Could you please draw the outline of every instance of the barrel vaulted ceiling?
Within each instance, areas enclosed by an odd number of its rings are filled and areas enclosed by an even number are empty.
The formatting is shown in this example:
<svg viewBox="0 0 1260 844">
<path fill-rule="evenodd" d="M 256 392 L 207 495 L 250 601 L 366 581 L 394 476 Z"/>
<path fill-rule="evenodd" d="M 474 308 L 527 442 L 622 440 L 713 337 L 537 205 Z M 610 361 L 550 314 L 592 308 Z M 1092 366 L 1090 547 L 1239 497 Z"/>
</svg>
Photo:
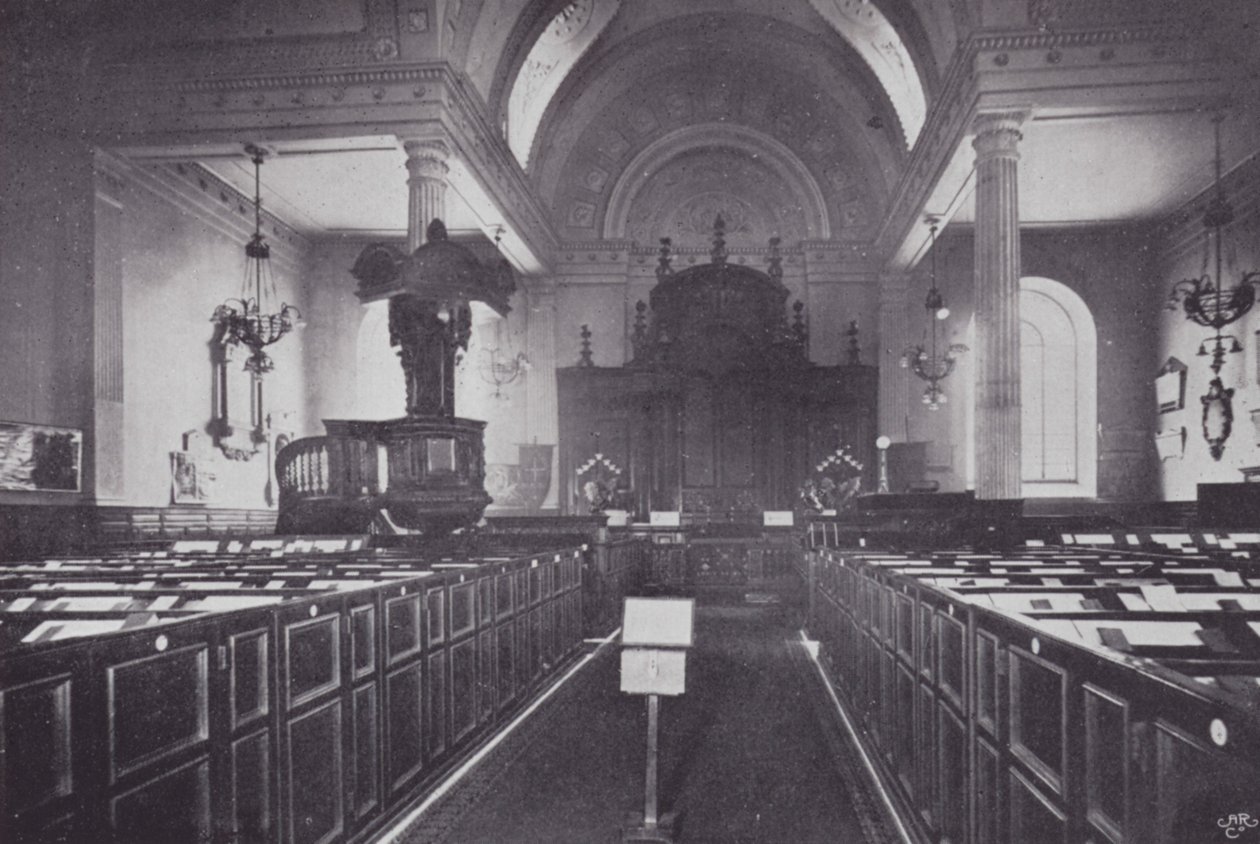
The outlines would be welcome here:
<svg viewBox="0 0 1260 844">
<path fill-rule="evenodd" d="M 901 261 L 925 211 L 968 221 L 971 159 L 966 116 L 984 96 L 988 107 L 1029 109 L 1020 164 L 1020 219 L 1028 225 L 1075 225 L 1158 218 L 1211 183 L 1204 89 L 1214 87 L 1243 102 L 1224 127 L 1223 152 L 1227 171 L 1252 155 L 1260 118 L 1257 43 L 1245 24 L 1260 6 L 1250 0 L 1223 0 L 1201 29 L 1163 25 L 1187 10 L 1172 0 L 1087 5 L 1073 0 L 467 0 L 213 0 L 188 15 L 173 14 L 158 0 L 100 0 L 85 17 L 72 15 L 73 0 L 23 6 L 30 12 L 9 30 L 29 65 L 56 69 L 68 85 L 82 67 L 105 69 L 103 88 L 86 87 L 85 103 L 103 102 L 101 144 L 138 159 L 198 160 L 248 195 L 254 186 L 240 150 L 244 142 L 263 142 L 276 153 L 263 170 L 264 203 L 304 233 L 402 234 L 406 226 L 404 133 L 430 126 L 446 132 L 457 99 L 465 146 L 452 160 L 448 217 L 459 226 L 503 234 L 504 249 L 527 273 L 547 268 L 557 245 L 604 240 L 649 242 L 668 234 L 684 246 L 706 243 L 712 216 L 725 215 L 732 246 L 828 239 L 871 245 L 877 260 Z M 1149 31 L 1124 25 L 1126 14 L 1153 11 L 1165 22 Z M 1068 20 L 1078 18 L 1085 30 L 1057 32 Z"/>
<path fill-rule="evenodd" d="M 723 213 L 734 246 L 776 235 L 788 240 L 870 237 L 926 114 L 926 92 L 937 71 L 930 56 L 919 70 L 909 44 L 931 55 L 923 28 L 913 25 L 904 39 L 878 5 L 856 0 L 803 0 L 773 4 L 751 0 L 581 0 L 546 6 L 549 17 L 527 10 L 508 34 L 500 9 L 486 3 L 466 58 L 469 76 L 501 119 L 514 154 L 527 173 L 562 240 L 631 239 L 646 243 L 666 234 L 684 243 L 707 238 L 714 215 Z M 918 20 L 908 2 L 890 1 L 903 20 Z"/>
</svg>

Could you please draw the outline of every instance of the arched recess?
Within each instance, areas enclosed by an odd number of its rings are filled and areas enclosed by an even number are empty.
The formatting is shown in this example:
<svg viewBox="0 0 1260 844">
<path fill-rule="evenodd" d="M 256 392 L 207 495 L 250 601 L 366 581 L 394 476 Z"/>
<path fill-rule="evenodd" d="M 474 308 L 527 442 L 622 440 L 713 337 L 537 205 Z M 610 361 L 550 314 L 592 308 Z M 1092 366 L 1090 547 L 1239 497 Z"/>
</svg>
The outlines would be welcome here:
<svg viewBox="0 0 1260 844">
<path fill-rule="evenodd" d="M 1020 279 L 1022 447 L 1023 497 L 1095 497 L 1097 493 L 1097 336 L 1094 321 L 1086 302 L 1066 285 L 1051 279 L 1033 276 Z"/>
<path fill-rule="evenodd" d="M 728 149 L 749 156 L 782 180 L 791 195 L 800 201 L 810 238 L 827 239 L 833 235 L 824 197 L 817 183 L 802 161 L 786 146 L 759 132 L 737 125 L 722 123 L 707 123 L 678 129 L 658 139 L 639 152 L 622 171 L 622 175 L 613 188 L 604 218 L 602 236 L 607 239 L 627 238 L 628 219 L 635 200 L 654 177 L 667 163 L 696 150 Z"/>
<path fill-rule="evenodd" d="M 561 9 L 534 43 L 516 75 L 508 96 L 506 123 L 506 133 L 509 147 L 523 170 L 528 168 L 531 149 L 544 113 L 566 77 L 612 19 L 620 4 L 620 0 L 574 0 Z"/>
<path fill-rule="evenodd" d="M 923 82 L 913 57 L 897 30 L 876 4 L 865 0 L 810 0 L 812 6 L 860 55 L 875 75 L 892 104 L 901 126 L 906 148 L 913 148 L 926 119 L 927 105 Z"/>
</svg>

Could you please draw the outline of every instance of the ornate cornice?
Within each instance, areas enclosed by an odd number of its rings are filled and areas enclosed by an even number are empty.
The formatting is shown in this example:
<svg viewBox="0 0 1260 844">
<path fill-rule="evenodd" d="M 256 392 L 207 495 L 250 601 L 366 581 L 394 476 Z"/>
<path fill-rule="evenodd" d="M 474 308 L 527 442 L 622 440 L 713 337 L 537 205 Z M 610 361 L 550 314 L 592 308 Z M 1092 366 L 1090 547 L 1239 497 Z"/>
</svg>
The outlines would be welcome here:
<svg viewBox="0 0 1260 844">
<path fill-rule="evenodd" d="M 1168 44 L 1192 39 L 1201 25 L 1183 21 L 1129 24 L 1106 27 L 1036 31 L 976 31 L 958 46 L 937 90 L 923 130 L 900 180 L 893 190 L 889 210 L 875 240 L 875 248 L 884 261 L 891 261 L 918 221 L 924 206 L 972 127 L 981 100 L 978 79 L 989 70 L 1000 71 L 1010 63 L 1010 52 L 1045 52 L 1044 61 L 1052 66 L 1062 59 L 1062 50 L 1093 46 L 1103 48 L 1098 57 L 1105 62 L 1113 58 L 1112 48 L 1128 44 L 1154 44 L 1150 57 L 1159 60 L 1170 54 Z M 992 67 L 980 67 L 979 56 L 993 54 Z"/>
<path fill-rule="evenodd" d="M 1143 24 L 1139 23 L 1107 28 L 1085 28 L 1069 30 L 978 32 L 971 36 L 969 46 L 975 51 L 1042 49 L 1061 47 L 1074 47 L 1118 44 L 1178 41 L 1194 34 L 1187 29 L 1195 27 L 1189 18 L 1181 21 Z"/>
<path fill-rule="evenodd" d="M 114 179 L 122 179 L 171 204 L 230 239 L 239 241 L 243 246 L 253 233 L 253 198 L 245 195 L 210 171 L 196 163 L 135 163 L 98 151 L 95 165 L 98 173 L 107 173 Z M 311 243 L 295 230 L 264 209 L 262 213 L 263 233 L 271 247 L 272 260 L 287 271 L 297 271 Z"/>
<path fill-rule="evenodd" d="M 202 78 L 236 74 L 240 68 L 275 69 L 301 66 L 322 67 L 378 64 L 398 60 L 400 53 L 400 22 L 396 0 L 358 0 L 362 12 L 361 28 L 356 31 L 282 34 L 274 36 L 242 31 L 235 33 L 226 31 L 202 33 L 157 44 L 140 43 L 133 33 L 106 35 L 98 59 L 100 67 L 111 74 L 135 64 L 138 55 L 146 72 L 161 68 L 163 75 Z M 177 32 L 182 22 L 172 22 L 171 26 L 156 31 Z"/>
</svg>

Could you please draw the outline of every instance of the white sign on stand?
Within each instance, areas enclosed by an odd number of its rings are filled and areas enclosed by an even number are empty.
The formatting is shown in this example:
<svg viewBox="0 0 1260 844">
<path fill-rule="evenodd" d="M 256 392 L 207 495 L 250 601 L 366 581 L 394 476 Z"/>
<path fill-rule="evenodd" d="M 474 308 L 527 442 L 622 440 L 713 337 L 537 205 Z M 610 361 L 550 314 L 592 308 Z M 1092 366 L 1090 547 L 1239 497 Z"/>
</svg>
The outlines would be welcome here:
<svg viewBox="0 0 1260 844">
<path fill-rule="evenodd" d="M 636 812 L 623 829 L 623 842 L 669 842 L 673 840 L 673 818 L 671 814 L 658 817 L 658 742 L 660 695 L 681 695 L 685 689 L 685 649 L 694 643 L 694 600 L 671 598 L 626 598 L 623 611 L 621 669 L 621 691 L 647 695 L 648 711 L 647 756 L 644 811 L 641 819 Z"/>
<path fill-rule="evenodd" d="M 622 633 L 622 644 L 626 646 L 667 648 L 685 648 L 694 644 L 694 598 L 655 598 L 627 597 L 624 602 Z"/>
</svg>

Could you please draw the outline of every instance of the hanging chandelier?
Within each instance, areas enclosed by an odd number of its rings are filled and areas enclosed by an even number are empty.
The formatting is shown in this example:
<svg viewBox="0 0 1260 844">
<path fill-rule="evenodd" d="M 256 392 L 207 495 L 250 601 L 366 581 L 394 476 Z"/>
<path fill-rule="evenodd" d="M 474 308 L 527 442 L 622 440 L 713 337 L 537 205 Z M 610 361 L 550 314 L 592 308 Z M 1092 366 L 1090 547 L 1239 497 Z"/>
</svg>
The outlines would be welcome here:
<svg viewBox="0 0 1260 844">
<path fill-rule="evenodd" d="M 265 151 L 251 144 L 244 148 L 253 160 L 255 172 L 254 219 L 254 234 L 245 246 L 246 266 L 241 297 L 227 300 L 215 309 L 212 319 L 221 327 L 226 342 L 243 344 L 251 351 L 243 368 L 258 378 L 274 369 L 274 361 L 263 349 L 279 340 L 292 330 L 301 315 L 296 308 L 284 302 L 274 310 L 277 295 L 270 263 L 270 249 L 261 232 L 260 170 Z"/>
<path fill-rule="evenodd" d="M 1204 273 L 1198 278 L 1181 280 L 1172 287 L 1167 307 L 1174 310 L 1180 304 L 1189 320 L 1216 333 L 1200 344 L 1197 355 L 1213 357 L 1210 366 L 1214 374 L 1219 374 L 1226 354 L 1242 352 L 1242 345 L 1236 336 L 1223 333 L 1222 329 L 1243 317 L 1253 306 L 1256 294 L 1254 286 L 1260 282 L 1260 270 L 1244 273 L 1237 285 L 1227 286 L 1223 276 L 1223 229 L 1234 221 L 1234 211 L 1225 197 L 1222 182 L 1221 127 L 1224 117 L 1218 113 L 1213 119 L 1215 143 L 1215 194 L 1204 212 L 1204 226 L 1208 230 L 1203 263 Z M 1206 273 L 1210 259 L 1212 263 L 1213 274 Z"/>
<path fill-rule="evenodd" d="M 909 346 L 904 352 L 900 360 L 901 367 L 911 369 L 914 374 L 928 383 L 921 400 L 932 411 L 938 410 L 941 405 L 947 403 L 947 397 L 939 383 L 949 376 L 955 367 L 958 356 L 969 350 L 964 344 L 950 344 L 942 347 L 938 335 L 937 323 L 946 320 L 950 313 L 937 286 L 935 237 L 937 229 L 936 220 L 929 220 L 931 241 L 931 263 L 930 286 L 925 300 L 930 336 L 929 345 L 917 344 Z"/>
<path fill-rule="evenodd" d="M 493 398 L 503 398 L 501 388 L 515 382 L 522 374 L 530 369 L 531 365 L 523 351 L 510 358 L 497 347 L 483 350 L 482 359 L 479 372 L 483 380 L 495 387 Z"/>
</svg>

